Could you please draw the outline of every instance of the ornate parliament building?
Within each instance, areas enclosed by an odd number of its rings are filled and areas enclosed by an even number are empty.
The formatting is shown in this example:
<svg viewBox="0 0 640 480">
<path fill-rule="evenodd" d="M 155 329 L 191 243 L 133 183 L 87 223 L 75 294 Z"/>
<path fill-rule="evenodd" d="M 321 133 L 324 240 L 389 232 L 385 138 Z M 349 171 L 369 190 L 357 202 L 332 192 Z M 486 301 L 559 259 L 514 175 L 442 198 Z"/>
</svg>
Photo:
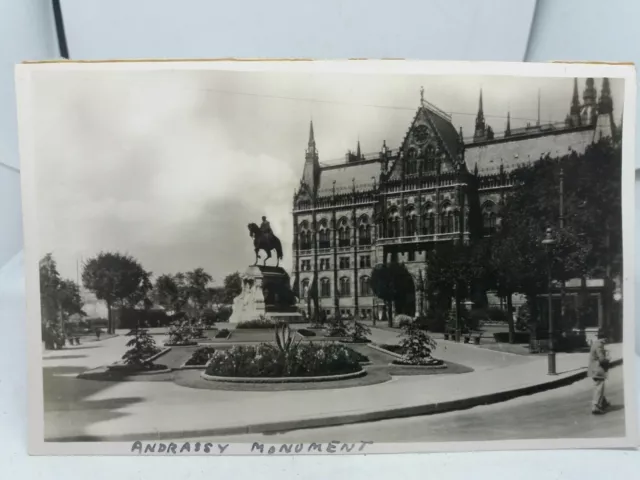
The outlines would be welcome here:
<svg viewBox="0 0 640 480">
<path fill-rule="evenodd" d="M 600 92 L 596 91 L 594 79 L 587 79 L 581 98 L 576 78 L 565 121 L 559 124 L 532 124 L 512 130 L 509 115 L 504 133 L 495 134 L 484 118 L 481 90 L 473 138 L 465 140 L 448 115 L 422 98 L 404 139 L 397 148 L 389 148 L 383 140 L 379 153 L 361 154 L 359 142 L 356 152 L 348 152 L 343 163 L 321 166 L 311 122 L 302 178 L 293 200 L 293 274 L 301 295 L 301 309 L 308 309 L 310 292 L 317 288 L 320 309 L 330 316 L 339 313 L 342 317 L 378 318 L 378 301 L 371 292 L 370 279 L 373 265 L 392 260 L 402 261 L 416 280 L 426 269 L 426 252 L 440 242 L 463 242 L 469 239 L 476 224 L 482 229 L 481 235 L 490 235 L 496 227 L 496 218 L 501 201 L 511 187 L 508 172 L 548 155 L 561 156 L 573 151 L 581 154 L 588 145 L 602 137 L 614 135 L 613 105 L 608 78 L 603 80 Z M 477 212 L 482 220 L 470 221 L 470 212 Z"/>
</svg>

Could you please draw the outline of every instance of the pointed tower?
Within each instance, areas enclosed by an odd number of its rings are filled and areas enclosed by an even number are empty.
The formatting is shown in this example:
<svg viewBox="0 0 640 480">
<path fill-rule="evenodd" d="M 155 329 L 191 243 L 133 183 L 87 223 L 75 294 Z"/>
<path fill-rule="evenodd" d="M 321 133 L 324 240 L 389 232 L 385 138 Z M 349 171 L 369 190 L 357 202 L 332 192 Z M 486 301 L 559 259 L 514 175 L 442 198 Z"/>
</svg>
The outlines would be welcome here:
<svg viewBox="0 0 640 480">
<path fill-rule="evenodd" d="M 483 96 L 482 89 L 480 89 L 479 102 L 479 106 L 475 124 L 474 141 L 481 141 L 486 139 L 486 127 L 483 109 Z"/>
<path fill-rule="evenodd" d="M 357 142 L 356 156 L 356 160 L 360 160 L 362 159 L 361 148 L 359 138 Z"/>
<path fill-rule="evenodd" d="M 583 93 L 583 105 L 581 115 L 581 119 L 582 125 L 591 125 L 595 123 L 596 117 L 596 98 L 597 94 L 593 78 L 587 78 L 586 83 L 585 89 Z"/>
<path fill-rule="evenodd" d="M 541 100 L 540 89 L 538 89 L 537 106 L 537 117 L 536 126 L 540 127 L 540 112 Z"/>
<path fill-rule="evenodd" d="M 581 125 L 581 108 L 578 90 L 578 85 L 577 78 L 574 78 L 573 91 L 570 109 L 565 122 L 568 127 L 576 127 Z"/>
<path fill-rule="evenodd" d="M 608 114 L 613 113 L 613 102 L 611 96 L 610 82 L 608 78 L 603 78 L 601 90 L 600 97 L 598 104 L 598 114 Z"/>
<path fill-rule="evenodd" d="M 511 134 L 510 114 L 510 110 L 509 109 L 507 116 L 507 121 L 506 128 L 504 134 L 505 137 L 509 137 Z"/>
<path fill-rule="evenodd" d="M 306 185 L 311 193 L 314 194 L 317 189 L 319 180 L 320 170 L 318 155 L 314 134 L 313 122 L 311 120 L 310 125 L 308 145 L 306 152 L 302 179 L 302 183 Z"/>
<path fill-rule="evenodd" d="M 596 129 L 594 139 L 596 141 L 604 137 L 616 138 L 616 128 L 613 115 L 613 101 L 611 95 L 610 83 L 608 78 L 603 78 L 600 96 L 597 107 Z"/>
</svg>

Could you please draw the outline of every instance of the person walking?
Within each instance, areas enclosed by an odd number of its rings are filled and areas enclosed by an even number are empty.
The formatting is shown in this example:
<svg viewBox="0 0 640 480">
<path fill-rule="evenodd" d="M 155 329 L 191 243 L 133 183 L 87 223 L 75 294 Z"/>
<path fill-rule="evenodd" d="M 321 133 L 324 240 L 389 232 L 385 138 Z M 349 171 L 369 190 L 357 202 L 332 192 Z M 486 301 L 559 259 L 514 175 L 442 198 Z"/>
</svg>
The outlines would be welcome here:
<svg viewBox="0 0 640 480">
<path fill-rule="evenodd" d="M 606 340 L 606 332 L 602 328 L 598 330 L 597 339 L 592 342 L 589 356 L 588 375 L 593 378 L 594 384 L 594 390 L 592 400 L 592 413 L 595 415 L 603 414 L 609 405 L 605 395 L 605 381 L 607 378 L 607 374 L 609 367 L 609 360 L 608 353 L 605 348 Z"/>
</svg>

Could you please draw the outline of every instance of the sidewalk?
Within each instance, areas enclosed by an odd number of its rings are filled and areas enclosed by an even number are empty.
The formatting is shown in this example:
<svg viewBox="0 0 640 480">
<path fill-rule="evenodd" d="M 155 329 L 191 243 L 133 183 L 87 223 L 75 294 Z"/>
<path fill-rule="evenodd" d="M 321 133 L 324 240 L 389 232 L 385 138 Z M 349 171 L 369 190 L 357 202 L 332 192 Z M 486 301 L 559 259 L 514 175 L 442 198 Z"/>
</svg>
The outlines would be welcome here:
<svg viewBox="0 0 640 480">
<path fill-rule="evenodd" d="M 585 376 L 588 355 L 584 353 L 557 355 L 558 376 L 547 376 L 547 357 L 523 357 L 442 341 L 435 355 L 446 360 L 449 356 L 462 363 L 460 355 L 473 356 L 479 364 L 468 363 L 476 371 L 461 375 L 413 376 L 395 377 L 389 382 L 368 386 L 329 390 L 261 392 L 204 390 L 182 387 L 171 382 L 129 381 L 103 385 L 65 408 L 47 410 L 45 414 L 47 440 L 72 441 L 118 441 L 152 439 L 170 439 L 276 431 L 336 425 L 441 412 L 501 401 L 570 383 Z M 612 360 L 619 360 L 622 355 L 622 345 L 610 345 Z M 373 337 L 379 342 L 383 335 L 377 328 Z M 78 382 L 110 383 L 75 379 Z"/>
</svg>

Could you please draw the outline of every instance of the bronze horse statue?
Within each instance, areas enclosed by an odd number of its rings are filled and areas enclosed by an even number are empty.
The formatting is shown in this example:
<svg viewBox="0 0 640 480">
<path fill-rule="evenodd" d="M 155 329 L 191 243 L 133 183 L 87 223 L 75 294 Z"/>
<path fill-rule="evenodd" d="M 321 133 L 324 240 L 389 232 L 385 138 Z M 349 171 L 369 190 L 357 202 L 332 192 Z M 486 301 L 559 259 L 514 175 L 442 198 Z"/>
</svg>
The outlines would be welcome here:
<svg viewBox="0 0 640 480">
<path fill-rule="evenodd" d="M 256 223 L 251 223 L 247 225 L 250 232 L 250 236 L 254 239 L 254 248 L 256 255 L 256 260 L 254 265 L 257 265 L 259 258 L 260 260 L 259 250 L 264 250 L 267 255 L 262 265 L 265 266 L 268 259 L 271 258 L 271 250 L 275 249 L 277 254 L 277 262 L 276 267 L 279 266 L 279 262 L 283 257 L 282 245 L 279 239 L 273 234 L 268 235 L 261 231 L 260 227 Z"/>
</svg>

